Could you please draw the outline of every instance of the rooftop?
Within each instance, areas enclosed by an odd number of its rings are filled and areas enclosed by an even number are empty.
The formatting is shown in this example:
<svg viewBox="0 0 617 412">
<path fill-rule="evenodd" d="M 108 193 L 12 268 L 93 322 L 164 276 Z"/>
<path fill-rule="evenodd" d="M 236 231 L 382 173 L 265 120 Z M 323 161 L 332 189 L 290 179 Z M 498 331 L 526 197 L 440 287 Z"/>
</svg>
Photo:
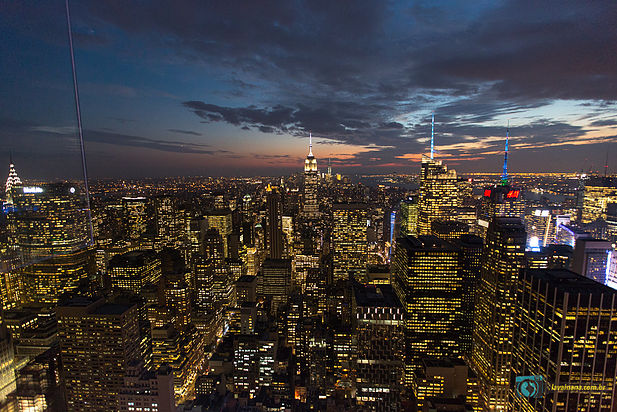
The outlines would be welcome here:
<svg viewBox="0 0 617 412">
<path fill-rule="evenodd" d="M 357 306 L 368 307 L 401 307 L 401 304 L 391 285 L 364 285 L 358 283 L 354 285 L 354 293 Z"/>
<path fill-rule="evenodd" d="M 564 293 L 573 294 L 603 294 L 612 295 L 617 294 L 617 291 L 607 286 L 588 278 L 571 271 L 564 269 L 533 269 L 526 271 L 526 276 L 530 276 L 545 282 L 552 287 Z"/>
</svg>

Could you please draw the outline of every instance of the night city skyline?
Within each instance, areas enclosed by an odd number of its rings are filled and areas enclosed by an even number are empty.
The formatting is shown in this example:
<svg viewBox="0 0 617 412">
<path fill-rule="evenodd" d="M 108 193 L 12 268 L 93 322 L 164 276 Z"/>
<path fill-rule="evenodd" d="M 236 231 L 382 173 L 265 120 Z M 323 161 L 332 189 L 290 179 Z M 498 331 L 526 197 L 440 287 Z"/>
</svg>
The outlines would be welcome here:
<svg viewBox="0 0 617 412">
<path fill-rule="evenodd" d="M 125 4 L 112 1 L 71 3 L 87 160 L 91 177 L 152 177 L 198 175 L 278 175 L 293 172 L 303 160 L 310 130 L 315 138 L 315 153 L 323 166 L 329 158 L 334 169 L 348 173 L 417 173 L 421 155 L 428 151 L 431 111 L 436 115 L 435 143 L 438 156 L 460 172 L 499 172 L 506 126 L 510 122 L 512 172 L 571 172 L 603 169 L 607 150 L 613 154 L 617 127 L 615 108 L 617 12 L 610 2 L 496 2 L 397 3 L 393 2 L 274 2 L 234 5 L 190 1 L 169 6 L 155 2 Z M 23 179 L 79 177 L 79 167 L 63 2 L 30 3 L 5 1 L 2 5 L 2 62 L 0 74 L 4 80 L 0 134 L 7 159 L 11 149 Z M 616 169 L 609 159 L 609 172 Z"/>
</svg>

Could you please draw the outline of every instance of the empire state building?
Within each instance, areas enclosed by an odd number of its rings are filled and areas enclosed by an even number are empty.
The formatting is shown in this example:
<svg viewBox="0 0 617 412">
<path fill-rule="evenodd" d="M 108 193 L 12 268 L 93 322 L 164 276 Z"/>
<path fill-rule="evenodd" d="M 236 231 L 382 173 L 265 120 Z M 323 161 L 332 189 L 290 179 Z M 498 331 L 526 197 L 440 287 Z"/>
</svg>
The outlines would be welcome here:
<svg viewBox="0 0 617 412">
<path fill-rule="evenodd" d="M 319 210 L 317 198 L 318 175 L 317 166 L 317 162 L 312 152 L 312 134 L 309 134 L 309 152 L 305 160 L 304 169 L 304 204 L 303 211 L 306 218 L 313 219 L 317 218 L 319 214 Z"/>
</svg>

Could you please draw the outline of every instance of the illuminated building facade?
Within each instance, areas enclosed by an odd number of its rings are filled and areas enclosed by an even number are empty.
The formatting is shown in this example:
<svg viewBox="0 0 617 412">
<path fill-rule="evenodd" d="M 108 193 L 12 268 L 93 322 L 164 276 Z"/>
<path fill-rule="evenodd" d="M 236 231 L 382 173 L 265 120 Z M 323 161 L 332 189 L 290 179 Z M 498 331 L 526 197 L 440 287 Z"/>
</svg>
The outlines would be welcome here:
<svg viewBox="0 0 617 412">
<path fill-rule="evenodd" d="M 176 330 L 181 331 L 188 329 L 191 322 L 191 291 L 183 275 L 184 274 L 166 274 L 164 290 L 165 302 L 166 307 L 170 313 L 172 323 L 176 329 Z"/>
<path fill-rule="evenodd" d="M 12 159 L 12 154 L 11 157 L 9 167 L 9 171 L 5 186 L 5 195 L 7 203 L 13 203 L 12 198 L 12 191 L 13 187 L 22 185 L 21 179 L 19 177 L 16 171 L 15 166 Z"/>
<path fill-rule="evenodd" d="M 143 250 L 139 251 L 133 251 L 114 256 L 110 261 L 108 271 L 112 288 L 124 289 L 132 292 L 136 294 L 140 293 L 141 288 L 150 283 L 154 284 L 158 283 L 161 277 L 161 262 L 156 253 L 152 250 Z"/>
<path fill-rule="evenodd" d="M 524 218 L 525 208 L 520 189 L 513 187 L 508 184 L 501 184 L 488 187 L 484 189 L 483 193 L 477 222 L 478 228 L 478 233 L 485 238 L 489 224 L 494 217 L 511 217 Z"/>
<path fill-rule="evenodd" d="M 317 162 L 312 152 L 312 137 L 310 135 L 309 152 L 305 160 L 304 169 L 304 202 L 303 211 L 306 218 L 313 219 L 319 217 L 319 206 L 317 197 L 318 185 L 318 181 L 319 177 L 317 167 Z"/>
<path fill-rule="evenodd" d="M 513 376 L 540 375 L 545 381 L 545 391 L 542 396 L 525 397 L 515 394 L 516 387 L 511 386 L 512 411 L 530 411 L 558 412 L 587 410 L 592 411 L 611 411 L 617 409 L 617 399 L 614 395 L 617 372 L 617 320 L 614 315 L 617 310 L 617 291 L 568 270 L 528 270 L 520 274 L 517 293 L 516 329 L 514 339 Z M 582 385 L 572 390 L 552 388 L 552 385 Z"/>
<path fill-rule="evenodd" d="M 231 211 L 225 209 L 214 211 L 209 213 L 206 217 L 209 229 L 216 229 L 220 235 L 223 245 L 223 258 L 229 257 L 229 235 L 233 232 L 232 220 L 232 216 Z"/>
<path fill-rule="evenodd" d="M 368 252 L 367 231 L 367 208 L 366 204 L 354 203 L 344 204 L 340 203 L 333 205 L 333 223 L 332 236 L 333 258 L 333 277 L 335 281 L 340 279 L 344 280 L 348 279 L 350 272 L 361 278 L 365 275 Z"/>
<path fill-rule="evenodd" d="M 261 272 L 263 288 L 263 294 L 265 298 L 271 304 L 271 313 L 276 313 L 278 307 L 287 303 L 291 286 L 291 260 L 287 259 L 266 259 L 262 266 Z"/>
<path fill-rule="evenodd" d="M 526 236 L 523 224 L 519 218 L 495 217 L 489 226 L 484 247 L 481 275 L 476 288 L 476 298 L 473 339 L 472 366 L 479 380 L 480 396 L 480 404 L 483 410 L 495 410 L 504 411 L 508 410 L 508 399 L 510 386 L 512 355 L 512 339 L 515 321 L 516 291 L 518 276 L 523 264 Z"/>
<path fill-rule="evenodd" d="M 555 242 L 555 228 L 554 226 L 555 220 L 550 210 L 544 209 L 532 209 L 529 213 L 525 215 L 525 225 L 528 238 L 527 247 L 532 250 L 538 251 L 540 247 L 544 247 Z"/>
<path fill-rule="evenodd" d="M 411 197 L 400 202 L 400 236 L 417 235 L 418 215 L 418 197 Z"/>
<path fill-rule="evenodd" d="M 414 371 L 420 366 L 420 359 L 424 357 L 461 357 L 466 350 L 464 342 L 469 342 L 470 338 L 462 335 L 470 333 L 471 328 L 464 323 L 469 321 L 465 313 L 471 309 L 466 307 L 471 299 L 463 295 L 472 293 L 474 287 L 468 284 L 474 280 L 467 278 L 471 273 L 462 270 L 462 261 L 460 257 L 460 250 L 450 243 L 433 236 L 424 236 L 398 238 L 394 261 L 395 289 L 404 309 L 405 315 L 404 327 L 405 331 L 405 383 L 411 385 Z"/>
<path fill-rule="evenodd" d="M 148 213 L 147 206 L 147 199 L 144 197 L 122 197 L 122 206 L 125 228 L 130 239 L 138 239 L 146 232 L 147 228 Z"/>
<path fill-rule="evenodd" d="M 585 184 L 584 192 L 583 209 L 581 218 L 583 223 L 590 223 L 598 219 L 602 219 L 606 220 L 607 216 L 607 208 L 610 203 L 617 203 L 617 179 L 606 177 L 591 177 Z"/>
<path fill-rule="evenodd" d="M 88 242 L 88 224 L 84 206 L 83 194 L 72 185 L 68 183 L 55 183 L 29 187 L 17 186 L 12 189 L 14 208 L 8 215 L 9 245 L 18 252 L 23 262 L 29 262 L 53 255 L 59 255 L 69 253 L 86 246 Z"/>
<path fill-rule="evenodd" d="M 390 285 L 366 286 L 354 283 L 352 310 L 354 315 L 353 321 L 355 329 L 355 335 L 359 337 L 355 356 L 356 384 L 356 398 L 359 405 L 374 410 L 395 410 L 400 408 L 400 393 L 403 381 L 404 324 L 403 317 L 403 308 L 398 298 Z"/>
<path fill-rule="evenodd" d="M 417 404 L 418 410 L 423 411 L 435 401 L 446 403 L 445 399 L 459 399 L 464 400 L 464 404 L 467 408 L 460 410 L 466 410 L 481 411 L 477 405 L 477 379 L 473 373 L 462 359 L 440 358 L 442 359 L 423 359 L 416 373 L 412 390 Z M 453 410 L 444 408 L 443 410 Z"/>
<path fill-rule="evenodd" d="M 421 165 L 420 182 L 420 192 L 419 192 L 417 233 L 421 235 L 429 235 L 431 232 L 431 225 L 434 220 L 449 220 L 455 212 L 456 208 L 461 205 L 457 183 L 457 175 L 454 169 L 449 169 L 439 160 L 435 160 L 431 157 L 423 156 Z"/>
<path fill-rule="evenodd" d="M 76 290 L 82 282 L 88 281 L 90 277 L 95 271 L 94 249 L 90 247 L 68 253 L 53 256 L 28 265 L 16 271 L 17 275 L 20 279 L 20 301 L 24 304 L 38 303 L 57 304 L 64 293 L 68 293 Z"/>
<path fill-rule="evenodd" d="M 96 301 L 80 298 L 71 301 L 66 305 L 57 308 L 58 328 L 61 356 L 63 368 L 62 377 L 66 387 L 66 398 L 68 410 L 75 411 L 106 411 L 119 409 L 117 396 L 123 384 L 123 379 L 130 362 L 140 358 L 139 342 L 138 307 L 107 303 L 102 298 Z"/>
<path fill-rule="evenodd" d="M 609 265 L 609 259 L 613 249 L 611 243 L 607 241 L 598 239 L 583 238 L 578 240 L 574 249 L 572 268 L 574 272 L 603 284 L 606 284 Z"/>
</svg>

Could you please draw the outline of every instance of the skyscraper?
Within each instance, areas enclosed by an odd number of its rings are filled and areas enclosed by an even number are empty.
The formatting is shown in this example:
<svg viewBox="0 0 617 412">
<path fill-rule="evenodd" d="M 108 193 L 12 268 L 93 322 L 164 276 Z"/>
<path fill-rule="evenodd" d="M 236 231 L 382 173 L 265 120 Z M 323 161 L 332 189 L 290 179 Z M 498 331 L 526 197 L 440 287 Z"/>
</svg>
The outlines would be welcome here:
<svg viewBox="0 0 617 412">
<path fill-rule="evenodd" d="M 303 211 L 306 218 L 313 219 L 319 216 L 319 209 L 317 197 L 318 183 L 318 179 L 317 162 L 312 152 L 312 136 L 310 133 L 309 140 L 309 152 L 305 160 L 304 169 L 304 204 Z"/>
<path fill-rule="evenodd" d="M 517 295 L 516 326 L 514 338 L 513 376 L 541 376 L 548 391 L 533 397 L 524 397 L 516 392 L 516 386 L 511 386 L 511 397 L 513 404 L 510 410 L 521 411 L 563 412 L 568 411 L 614 411 L 617 407 L 617 399 L 614 395 L 617 372 L 617 320 L 614 315 L 617 311 L 617 291 L 567 270 L 553 270 L 541 269 L 524 271 L 520 276 Z M 572 385 L 571 390 L 550 389 L 552 385 Z"/>
<path fill-rule="evenodd" d="M 281 193 L 280 192 L 279 187 L 268 185 L 266 189 L 267 224 L 267 239 L 268 257 L 271 259 L 281 259 L 283 256 L 283 246 L 282 213 Z"/>
<path fill-rule="evenodd" d="M 481 275 L 476 290 L 476 298 L 473 342 L 472 365 L 478 377 L 480 392 L 480 404 L 484 410 L 508 410 L 508 397 L 510 386 L 512 355 L 512 345 L 515 317 L 516 292 L 519 272 L 523 264 L 526 236 L 523 224 L 519 218 L 497 217 L 490 222 L 484 247 Z"/>
<path fill-rule="evenodd" d="M 405 312 L 405 383 L 410 385 L 423 357 L 458 357 L 463 355 L 468 348 L 470 328 L 465 312 L 470 309 L 464 305 L 471 299 L 464 295 L 473 292 L 473 287 L 467 284 L 474 280 L 465 277 L 460 256 L 460 250 L 451 243 L 433 236 L 424 236 L 414 237 L 398 238 L 393 267 L 395 278 L 394 286 Z"/>
<path fill-rule="evenodd" d="M 279 306 L 287 303 L 291 286 L 291 260 L 287 259 L 266 259 L 262 266 L 261 272 L 263 288 L 263 293 L 266 298 L 271 304 L 271 312 L 275 313 Z"/>
<path fill-rule="evenodd" d="M 451 218 L 458 206 L 460 206 L 460 199 L 457 184 L 457 175 L 455 170 L 450 170 L 439 160 L 423 156 L 422 158 L 420 178 L 420 190 L 418 206 L 418 225 L 417 230 L 419 235 L 427 235 L 431 233 L 431 223 L 435 220 L 447 220 Z"/>
<path fill-rule="evenodd" d="M 578 240 L 575 245 L 573 258 L 572 269 L 574 272 L 603 284 L 607 284 L 607 277 L 610 254 L 613 249 L 611 243 L 605 240 L 585 238 Z"/>
<path fill-rule="evenodd" d="M 333 262 L 333 277 L 335 281 L 340 279 L 344 280 L 348 279 L 350 272 L 361 278 L 365 275 L 368 250 L 367 233 L 367 205 L 360 203 L 340 203 L 333 205 L 333 218 L 334 220 L 332 232 Z"/>
<path fill-rule="evenodd" d="M 60 351 L 63 367 L 62 378 L 66 385 L 66 399 L 68 409 L 72 411 L 101 411 L 118 410 L 118 395 L 130 362 L 140 358 L 139 340 L 138 307 L 107 303 L 102 298 L 95 301 L 83 298 L 76 298 L 65 305 L 57 308 L 58 328 Z"/>
<path fill-rule="evenodd" d="M 5 186 L 5 194 L 7 203 L 12 203 L 12 188 L 16 186 L 20 186 L 22 184 L 21 180 L 17 174 L 13 160 L 11 154 L 10 160 L 8 177 L 7 178 Z"/>
<path fill-rule="evenodd" d="M 403 237 L 410 235 L 417 236 L 418 210 L 418 197 L 410 197 L 402 201 L 401 200 L 400 211 L 400 236 Z"/>
<path fill-rule="evenodd" d="M 124 218 L 124 224 L 129 237 L 132 239 L 138 239 L 146 232 L 147 226 L 147 199 L 144 197 L 122 197 L 122 206 Z"/>
<path fill-rule="evenodd" d="M 366 286 L 356 283 L 354 287 L 353 300 L 353 322 L 358 342 L 357 353 L 355 359 L 357 400 L 361 405 L 378 410 L 394 410 L 400 408 L 400 393 L 403 380 L 403 365 L 402 358 L 404 350 L 403 315 L 402 305 L 390 285 Z"/>
</svg>

